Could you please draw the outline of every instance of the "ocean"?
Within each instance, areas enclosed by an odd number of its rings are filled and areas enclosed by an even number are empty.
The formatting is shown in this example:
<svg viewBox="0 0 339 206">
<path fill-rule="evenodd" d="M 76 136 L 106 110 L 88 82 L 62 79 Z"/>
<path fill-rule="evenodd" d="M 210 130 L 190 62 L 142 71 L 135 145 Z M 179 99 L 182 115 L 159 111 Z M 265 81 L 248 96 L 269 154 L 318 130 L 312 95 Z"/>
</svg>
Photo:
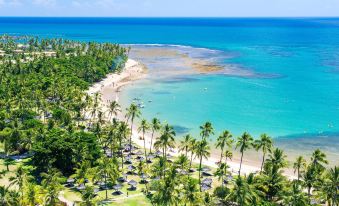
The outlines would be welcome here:
<svg viewBox="0 0 339 206">
<path fill-rule="evenodd" d="M 207 59 L 226 68 L 231 68 L 230 72 L 206 74 L 181 74 L 158 77 L 163 70 L 168 71 L 168 62 L 175 68 L 175 57 L 151 59 L 146 57 L 141 58 L 150 69 L 149 77 L 126 87 L 122 92 L 121 99 L 126 106 L 136 97 L 141 98 L 145 106 L 142 110 L 143 117 L 149 119 L 156 116 L 174 126 L 179 137 L 187 133 L 199 136 L 199 126 L 209 120 L 215 128 L 214 140 L 224 129 L 230 130 L 235 137 L 246 131 L 256 137 L 265 132 L 273 137 L 280 146 L 287 150 L 309 153 L 316 148 L 324 149 L 337 163 L 339 158 L 339 18 L 8 18 L 2 17 L 0 21 L 0 34 L 21 35 L 31 35 L 50 38 L 64 38 L 85 41 L 112 42 L 132 45 L 132 57 L 138 59 L 137 53 L 133 53 L 133 46 L 145 48 L 152 47 L 175 50 L 181 55 L 185 55 L 196 59 Z"/>
</svg>

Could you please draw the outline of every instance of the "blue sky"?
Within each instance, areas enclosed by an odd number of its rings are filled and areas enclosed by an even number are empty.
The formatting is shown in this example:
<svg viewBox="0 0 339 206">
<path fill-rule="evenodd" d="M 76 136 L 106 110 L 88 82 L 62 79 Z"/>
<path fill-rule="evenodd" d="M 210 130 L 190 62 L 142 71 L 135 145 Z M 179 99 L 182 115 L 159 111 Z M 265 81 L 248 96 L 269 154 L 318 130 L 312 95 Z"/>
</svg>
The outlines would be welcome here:
<svg viewBox="0 0 339 206">
<path fill-rule="evenodd" d="M 194 17 L 198 16 L 203 17 L 271 17 L 326 16 L 339 16 L 339 0 L 0 0 L 0 16 L 97 16 L 112 17 L 117 16 L 122 17 L 126 16 L 135 17 L 155 17 L 159 16 L 166 17 Z"/>
</svg>

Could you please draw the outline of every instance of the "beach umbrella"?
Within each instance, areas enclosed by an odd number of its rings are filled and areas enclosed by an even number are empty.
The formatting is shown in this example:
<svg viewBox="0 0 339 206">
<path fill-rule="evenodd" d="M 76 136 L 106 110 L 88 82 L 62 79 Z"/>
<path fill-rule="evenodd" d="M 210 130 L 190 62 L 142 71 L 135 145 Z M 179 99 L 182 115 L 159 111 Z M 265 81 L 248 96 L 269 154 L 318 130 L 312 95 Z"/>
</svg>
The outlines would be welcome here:
<svg viewBox="0 0 339 206">
<path fill-rule="evenodd" d="M 205 176 L 214 176 L 210 173 L 208 172 L 202 172 L 202 175 Z"/>
<path fill-rule="evenodd" d="M 122 195 L 124 193 L 122 191 L 118 190 L 116 191 L 115 191 L 111 194 L 114 195 Z"/>
<path fill-rule="evenodd" d="M 83 184 L 81 184 L 75 189 L 80 190 L 84 190 L 85 189 L 85 185 Z"/>
<path fill-rule="evenodd" d="M 129 165 L 128 168 L 129 171 L 132 171 L 136 169 L 136 167 L 132 165 Z"/>
<path fill-rule="evenodd" d="M 140 176 L 140 178 L 144 179 L 148 178 L 148 175 L 144 173 L 143 172 Z"/>
<path fill-rule="evenodd" d="M 112 188 L 115 190 L 119 190 L 123 187 L 122 186 L 121 184 L 115 184 L 115 186 L 114 184 Z"/>
<path fill-rule="evenodd" d="M 203 167 L 201 170 L 201 171 L 206 172 L 212 171 L 211 170 L 211 168 L 207 167 Z"/>
<path fill-rule="evenodd" d="M 211 185 L 212 183 L 212 179 L 211 178 L 207 178 L 203 180 L 202 183 L 203 184 L 207 185 Z"/>
<path fill-rule="evenodd" d="M 128 185 L 133 186 L 131 187 L 136 187 L 137 183 L 135 180 L 130 180 L 128 183 Z"/>
<path fill-rule="evenodd" d="M 72 178 L 68 178 L 70 179 L 67 179 L 67 183 L 70 184 L 74 183 L 75 181 L 76 180 Z"/>
<path fill-rule="evenodd" d="M 211 186 L 203 184 L 202 185 L 201 187 L 202 191 L 207 191 L 207 190 L 211 189 Z"/>
</svg>

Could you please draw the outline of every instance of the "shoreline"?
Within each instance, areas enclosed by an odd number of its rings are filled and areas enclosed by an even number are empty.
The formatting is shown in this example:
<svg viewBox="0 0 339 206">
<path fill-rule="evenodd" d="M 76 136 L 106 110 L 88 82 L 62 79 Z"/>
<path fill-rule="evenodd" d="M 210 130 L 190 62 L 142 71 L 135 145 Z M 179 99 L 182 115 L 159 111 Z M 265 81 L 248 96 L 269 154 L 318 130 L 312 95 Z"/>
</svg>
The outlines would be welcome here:
<svg viewBox="0 0 339 206">
<path fill-rule="evenodd" d="M 91 95 L 98 92 L 101 96 L 101 109 L 105 111 L 108 109 L 107 105 L 111 100 L 119 101 L 119 94 L 121 91 L 120 89 L 125 86 L 132 83 L 137 80 L 147 77 L 146 67 L 141 63 L 132 59 L 128 59 L 123 70 L 118 74 L 115 73 L 107 75 L 107 77 L 100 82 L 96 83 L 90 87 L 86 92 Z M 205 165 L 213 168 L 217 168 L 216 162 L 218 162 L 220 157 L 220 153 L 215 150 L 214 145 L 210 145 L 211 147 L 211 155 L 209 159 L 201 162 Z M 242 166 L 242 174 L 246 174 L 253 173 L 260 171 L 260 164 L 256 165 L 245 164 L 243 163 Z M 139 146 L 143 147 L 145 143 L 141 139 L 141 134 L 137 131 L 137 127 L 138 126 L 134 125 L 133 130 L 132 141 Z M 240 161 L 236 161 L 237 159 L 236 157 L 231 160 L 228 160 L 227 163 L 230 167 L 230 171 L 234 174 L 238 172 Z M 146 146 L 147 150 L 150 146 L 150 134 L 147 133 L 145 134 Z M 168 153 L 174 156 L 178 156 L 180 153 L 177 149 L 173 149 Z M 117 117 L 120 120 L 125 120 L 125 117 L 122 110 Z M 287 173 L 286 175 L 290 178 L 295 178 L 292 174 Z M 193 163 L 199 163 L 199 159 L 194 158 Z M 108 116 L 105 116 L 106 119 L 109 119 Z M 247 161 L 245 158 L 243 162 Z M 177 145 L 180 142 L 176 142 Z"/>
</svg>

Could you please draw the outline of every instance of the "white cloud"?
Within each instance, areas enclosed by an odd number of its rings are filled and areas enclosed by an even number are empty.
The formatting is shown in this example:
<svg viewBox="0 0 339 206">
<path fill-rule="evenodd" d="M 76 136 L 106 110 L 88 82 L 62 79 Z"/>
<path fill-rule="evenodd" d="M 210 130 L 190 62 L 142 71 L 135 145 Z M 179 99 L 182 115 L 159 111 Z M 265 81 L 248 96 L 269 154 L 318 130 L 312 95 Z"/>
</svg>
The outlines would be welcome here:
<svg viewBox="0 0 339 206">
<path fill-rule="evenodd" d="M 21 6 L 22 4 L 22 0 L 0 0 L 0 6 Z"/>
<path fill-rule="evenodd" d="M 33 4 L 40 6 L 47 7 L 52 7 L 56 6 L 57 3 L 56 0 L 33 0 L 33 2 L 32 0 Z"/>
</svg>

